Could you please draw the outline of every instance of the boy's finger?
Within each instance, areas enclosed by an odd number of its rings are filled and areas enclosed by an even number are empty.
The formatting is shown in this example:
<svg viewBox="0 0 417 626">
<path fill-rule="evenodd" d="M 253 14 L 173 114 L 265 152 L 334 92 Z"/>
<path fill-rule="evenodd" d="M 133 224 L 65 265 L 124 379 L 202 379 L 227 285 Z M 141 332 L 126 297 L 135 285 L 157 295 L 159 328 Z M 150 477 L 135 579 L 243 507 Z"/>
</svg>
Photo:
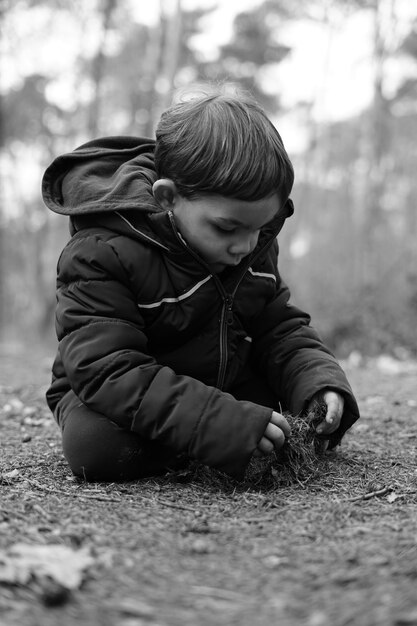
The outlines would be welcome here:
<svg viewBox="0 0 417 626">
<path fill-rule="evenodd" d="M 275 425 L 282 430 L 286 438 L 290 435 L 291 431 L 290 425 L 283 415 L 273 410 L 270 422 L 271 423 Z"/>
<path fill-rule="evenodd" d="M 338 427 L 339 423 L 339 420 L 335 420 L 331 423 L 329 423 L 325 420 L 323 420 L 317 427 L 315 432 L 319 435 L 325 435 L 333 433 Z"/>
<path fill-rule="evenodd" d="M 324 400 L 327 405 L 327 411 L 326 415 L 325 420 L 328 424 L 334 424 L 335 422 L 339 423 L 343 412 L 343 407 L 344 403 L 343 398 L 339 395 L 333 392 L 329 391 L 324 394 Z"/>
<path fill-rule="evenodd" d="M 266 428 L 264 436 L 270 441 L 275 449 L 280 449 L 284 445 L 285 441 L 285 435 L 282 429 L 276 425 L 270 422 Z"/>
<path fill-rule="evenodd" d="M 330 425 L 333 425 L 339 418 L 339 408 L 338 403 L 332 402 L 331 401 L 328 405 L 327 412 L 325 418 L 325 422 Z"/>
<path fill-rule="evenodd" d="M 274 446 L 272 442 L 267 437 L 263 436 L 259 442 L 257 447 L 257 451 L 259 451 L 261 455 L 268 455 L 272 453 L 274 449 Z M 259 456 L 259 454 L 256 455 Z"/>
<path fill-rule="evenodd" d="M 325 435 L 330 434 L 338 429 L 343 411 L 343 398 L 334 392 L 329 391 L 324 394 L 323 399 L 327 406 L 327 411 L 324 419 L 317 427 L 316 432 L 320 435 Z"/>
</svg>

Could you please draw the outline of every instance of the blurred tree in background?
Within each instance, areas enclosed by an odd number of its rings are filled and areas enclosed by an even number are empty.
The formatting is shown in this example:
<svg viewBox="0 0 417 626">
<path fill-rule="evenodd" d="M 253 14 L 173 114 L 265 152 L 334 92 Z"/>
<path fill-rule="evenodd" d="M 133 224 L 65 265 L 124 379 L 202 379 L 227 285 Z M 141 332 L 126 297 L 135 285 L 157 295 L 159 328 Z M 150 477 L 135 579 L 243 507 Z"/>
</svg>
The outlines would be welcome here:
<svg viewBox="0 0 417 626">
<path fill-rule="evenodd" d="M 385 351 L 403 354 L 405 349 L 415 353 L 417 349 L 416 321 L 417 255 L 416 235 L 417 207 L 417 184 L 413 174 L 417 166 L 417 10 L 403 38 L 396 31 L 395 0 L 361 0 L 349 2 L 341 0 L 340 5 L 346 12 L 365 11 L 369 14 L 373 28 L 373 99 L 368 109 L 346 121 L 312 127 L 310 148 L 303 154 L 302 179 L 297 189 L 302 211 L 295 227 L 309 242 L 309 253 L 297 261 L 288 257 L 285 266 L 295 293 L 310 303 L 331 345 L 343 353 L 356 349 L 370 353 Z M 387 86 L 387 66 L 395 57 L 410 65 L 410 75 L 390 95 Z"/>
<path fill-rule="evenodd" d="M 155 20 L 140 20 L 140 0 L 72 0 L 0 0 L 2 31 L 1 59 L 6 78 L 1 83 L 0 158 L 1 175 L 0 220 L 0 340 L 52 340 L 53 334 L 54 289 L 56 260 L 68 236 L 66 220 L 47 211 L 41 202 L 39 186 L 43 170 L 55 156 L 99 135 L 126 134 L 152 136 L 161 111 L 169 105 L 174 90 L 202 80 L 235 82 L 253 93 L 277 123 L 285 141 L 285 111 L 281 97 L 284 86 L 276 80 L 276 70 L 292 51 L 283 36 L 286 28 L 300 20 L 315 20 L 330 24 L 335 6 L 341 15 L 363 14 L 373 24 L 373 98 L 368 108 L 340 122 L 317 122 L 310 114 L 315 102 L 300 102 L 296 108 L 308 138 L 305 149 L 292 156 L 296 168 L 295 213 L 281 237 L 282 271 L 291 286 L 296 303 L 310 311 L 319 330 L 341 355 L 356 349 L 369 352 L 409 350 L 417 353 L 417 207 L 417 132 L 417 15 L 410 19 L 408 31 L 397 29 L 395 0 L 339 0 L 333 3 L 315 0 L 292 4 L 283 0 L 266 0 L 236 14 L 229 40 L 218 47 L 217 54 L 205 54 L 198 42 L 216 8 L 216 1 L 190 7 L 180 0 L 154 0 Z M 386 85 L 386 69 L 393 59 L 403 59 L 411 70 L 395 89 Z"/>
</svg>

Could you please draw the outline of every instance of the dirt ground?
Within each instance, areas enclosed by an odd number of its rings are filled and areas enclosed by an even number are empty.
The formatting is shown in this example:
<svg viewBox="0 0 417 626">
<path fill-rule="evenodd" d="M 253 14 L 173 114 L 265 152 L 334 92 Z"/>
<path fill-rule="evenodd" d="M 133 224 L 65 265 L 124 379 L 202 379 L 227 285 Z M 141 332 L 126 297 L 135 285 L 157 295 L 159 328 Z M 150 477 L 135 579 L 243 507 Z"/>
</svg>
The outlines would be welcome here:
<svg viewBox="0 0 417 626">
<path fill-rule="evenodd" d="M 25 355 L 7 348 L 0 355 L 0 626 L 251 626 L 277 624 L 281 626 L 417 626 L 417 367 L 388 367 L 374 361 L 346 368 L 363 415 L 335 453 L 317 460 L 317 474 L 304 481 L 284 480 L 272 472 L 238 483 L 205 468 L 195 467 L 155 479 L 121 484 L 84 484 L 73 479 L 62 456 L 58 431 L 44 404 L 44 394 L 49 380 L 50 356 L 31 347 Z M 43 573 L 39 562 L 29 569 L 30 548 L 42 546 L 50 560 L 56 547 L 68 548 L 68 557 L 62 556 L 57 568 L 67 576 L 68 584 Z M 28 575 L 19 577 L 12 552 L 20 543 L 21 565 Z M 74 567 L 79 566 L 79 582 L 67 591 Z"/>
</svg>

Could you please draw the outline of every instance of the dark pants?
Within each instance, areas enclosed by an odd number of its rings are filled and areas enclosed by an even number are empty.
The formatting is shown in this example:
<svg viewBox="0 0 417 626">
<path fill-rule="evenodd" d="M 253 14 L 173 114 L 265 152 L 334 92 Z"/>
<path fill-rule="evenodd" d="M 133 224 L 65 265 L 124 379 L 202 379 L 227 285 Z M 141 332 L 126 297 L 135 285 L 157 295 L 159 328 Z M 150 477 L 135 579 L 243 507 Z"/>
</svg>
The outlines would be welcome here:
<svg viewBox="0 0 417 626">
<path fill-rule="evenodd" d="M 155 442 L 144 440 L 136 433 L 123 429 L 106 417 L 91 410 L 82 403 L 70 390 L 59 402 L 55 411 L 55 417 L 62 431 L 63 451 L 73 474 L 88 481 L 108 481 L 113 482 L 153 476 L 164 473 L 170 469 L 179 469 L 187 464 L 187 459 L 183 456 L 179 456 L 172 450 Z M 278 406 L 277 399 L 264 381 L 252 374 L 246 374 L 230 392 L 239 400 L 247 400 L 273 408 Z"/>
</svg>

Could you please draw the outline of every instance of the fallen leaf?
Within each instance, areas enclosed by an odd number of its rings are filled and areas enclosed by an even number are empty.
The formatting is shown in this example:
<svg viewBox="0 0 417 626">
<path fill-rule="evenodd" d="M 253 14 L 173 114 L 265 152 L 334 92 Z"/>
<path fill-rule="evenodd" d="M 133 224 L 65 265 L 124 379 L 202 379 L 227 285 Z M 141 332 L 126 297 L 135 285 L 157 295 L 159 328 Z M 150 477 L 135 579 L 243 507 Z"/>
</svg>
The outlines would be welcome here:
<svg viewBox="0 0 417 626">
<path fill-rule="evenodd" d="M 392 503 L 396 501 L 400 496 L 398 496 L 395 492 L 391 492 L 386 496 L 386 500 L 390 503 Z"/>
<path fill-rule="evenodd" d="M 63 545 L 33 545 L 17 543 L 5 551 L 0 552 L 0 582 L 12 584 L 27 584 L 32 577 L 39 578 L 49 577 L 58 584 L 67 589 L 75 589 L 79 587 L 82 581 L 84 570 L 93 564 L 94 560 L 91 555 L 89 547 L 75 550 Z"/>
<path fill-rule="evenodd" d="M 15 478 L 19 475 L 19 471 L 18 469 L 14 469 L 10 471 L 3 474 L 4 477 L 9 478 Z"/>
</svg>

